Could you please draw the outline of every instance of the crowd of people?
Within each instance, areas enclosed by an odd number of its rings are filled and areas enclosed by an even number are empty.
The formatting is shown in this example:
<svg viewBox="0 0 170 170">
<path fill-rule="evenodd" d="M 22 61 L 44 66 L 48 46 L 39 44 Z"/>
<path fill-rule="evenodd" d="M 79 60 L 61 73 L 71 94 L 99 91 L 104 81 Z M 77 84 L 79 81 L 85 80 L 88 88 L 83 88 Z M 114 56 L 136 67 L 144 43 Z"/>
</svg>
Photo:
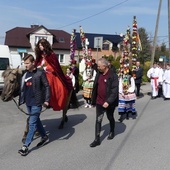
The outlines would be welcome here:
<svg viewBox="0 0 170 170">
<path fill-rule="evenodd" d="M 49 140 L 48 135 L 46 135 L 45 130 L 42 125 L 40 118 L 40 114 L 43 104 L 50 107 L 55 111 L 62 110 L 65 106 L 69 93 L 72 92 L 71 102 L 68 104 L 74 108 L 79 107 L 72 101 L 77 101 L 77 97 L 76 94 L 80 91 L 79 78 L 80 74 L 79 69 L 77 66 L 76 60 L 72 60 L 65 74 L 62 70 L 56 55 L 53 51 L 49 42 L 43 38 L 36 44 L 35 51 L 35 59 L 31 54 L 23 58 L 26 71 L 23 77 L 21 89 L 21 94 L 19 98 L 20 104 L 26 103 L 29 114 L 29 131 L 24 144 L 18 152 L 24 156 L 28 154 L 28 148 L 32 141 L 35 131 L 38 130 L 42 138 L 36 147 L 44 146 Z M 136 62 L 135 76 L 133 76 L 132 72 L 129 72 L 126 84 L 128 87 L 126 93 L 123 89 L 124 79 L 116 73 L 116 69 L 112 66 L 111 61 L 101 57 L 97 62 L 91 58 L 84 61 L 85 66 L 81 76 L 83 80 L 82 89 L 82 93 L 85 103 L 84 108 L 91 108 L 95 106 L 96 110 L 95 133 L 95 139 L 90 145 L 91 148 L 100 145 L 100 133 L 102 124 L 102 120 L 105 112 L 109 121 L 110 129 L 107 139 L 110 140 L 114 138 L 115 132 L 115 125 L 114 112 L 117 106 L 120 117 L 119 121 L 123 122 L 125 114 L 127 119 L 129 119 L 129 114 L 131 113 L 136 116 L 137 110 L 136 112 L 135 103 L 136 99 L 140 97 L 140 87 L 142 82 L 143 70 L 140 66 L 140 61 Z M 170 89 L 168 85 L 170 80 L 169 71 L 170 66 L 167 65 L 167 70 L 162 78 L 163 86 L 166 90 L 162 91 L 168 93 Z M 155 83 L 159 76 L 155 67 L 148 71 L 148 76 L 151 78 L 153 87 L 157 87 Z M 156 90 L 153 90 L 153 97 L 157 95 Z M 165 95 L 167 99 L 169 96 Z"/>
<path fill-rule="evenodd" d="M 151 93 L 152 91 L 151 98 L 154 99 L 155 99 L 159 97 L 163 97 L 165 101 L 170 99 L 170 66 L 168 63 L 166 66 L 165 70 L 162 69 L 160 65 L 160 64 L 155 62 L 151 68 L 147 71 L 147 76 L 150 80 L 151 84 Z"/>
</svg>

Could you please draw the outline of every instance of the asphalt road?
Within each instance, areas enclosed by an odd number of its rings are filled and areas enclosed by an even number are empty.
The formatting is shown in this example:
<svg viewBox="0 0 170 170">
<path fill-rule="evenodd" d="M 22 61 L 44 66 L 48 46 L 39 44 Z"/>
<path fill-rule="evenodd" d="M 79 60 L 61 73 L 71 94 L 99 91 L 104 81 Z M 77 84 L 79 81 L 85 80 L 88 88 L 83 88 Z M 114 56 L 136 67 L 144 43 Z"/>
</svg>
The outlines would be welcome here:
<svg viewBox="0 0 170 170">
<path fill-rule="evenodd" d="M 138 113 L 137 119 L 132 119 L 126 120 L 122 123 L 118 123 L 118 114 L 116 109 L 115 113 L 116 127 L 115 132 L 116 134 L 114 139 L 109 141 L 106 139 L 109 131 L 109 127 L 106 115 L 104 117 L 101 135 L 101 145 L 94 148 L 90 148 L 89 145 L 94 139 L 95 112 L 95 108 L 85 109 L 83 105 L 83 100 L 80 94 L 78 95 L 81 106 L 79 109 L 70 109 L 68 112 L 69 121 L 65 125 L 64 129 L 60 130 L 58 128 L 61 116 L 61 112 L 55 112 L 51 110 L 44 111 L 41 116 L 42 121 L 49 135 L 50 143 L 38 149 L 34 146 L 39 142 L 40 138 L 35 138 L 30 147 L 30 153 L 25 157 L 20 156 L 17 152 L 22 146 L 21 140 L 27 116 L 20 112 L 16 107 L 13 101 L 4 104 L 0 99 L 0 170 L 7 170 L 68 170 L 116 170 L 170 170 L 170 111 L 169 107 L 170 101 L 165 101 L 161 98 L 153 100 L 146 94 L 136 101 L 136 106 Z"/>
</svg>

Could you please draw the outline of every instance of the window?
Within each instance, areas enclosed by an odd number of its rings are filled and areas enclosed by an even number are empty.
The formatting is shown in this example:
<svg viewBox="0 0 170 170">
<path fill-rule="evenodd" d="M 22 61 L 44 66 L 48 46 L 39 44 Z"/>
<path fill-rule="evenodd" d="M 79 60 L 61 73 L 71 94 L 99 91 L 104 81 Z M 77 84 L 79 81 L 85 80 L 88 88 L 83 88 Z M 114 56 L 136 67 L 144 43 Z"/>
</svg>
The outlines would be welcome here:
<svg viewBox="0 0 170 170">
<path fill-rule="evenodd" d="M 59 38 L 59 42 L 65 42 L 64 38 Z"/>
<path fill-rule="evenodd" d="M 37 44 L 40 39 L 46 39 L 47 41 L 47 37 L 45 36 L 35 36 L 35 46 Z"/>
<path fill-rule="evenodd" d="M 64 54 L 58 54 L 57 57 L 58 55 L 58 59 L 60 63 L 64 63 L 65 58 L 64 60 Z"/>
<path fill-rule="evenodd" d="M 109 50 L 109 44 L 103 44 L 103 50 Z"/>
<path fill-rule="evenodd" d="M 27 53 L 19 53 L 21 57 L 22 58 L 23 58 L 29 54 Z"/>
<path fill-rule="evenodd" d="M 9 59 L 7 58 L 0 58 L 0 70 L 6 70 L 7 68 L 8 65 L 9 67 Z"/>
</svg>

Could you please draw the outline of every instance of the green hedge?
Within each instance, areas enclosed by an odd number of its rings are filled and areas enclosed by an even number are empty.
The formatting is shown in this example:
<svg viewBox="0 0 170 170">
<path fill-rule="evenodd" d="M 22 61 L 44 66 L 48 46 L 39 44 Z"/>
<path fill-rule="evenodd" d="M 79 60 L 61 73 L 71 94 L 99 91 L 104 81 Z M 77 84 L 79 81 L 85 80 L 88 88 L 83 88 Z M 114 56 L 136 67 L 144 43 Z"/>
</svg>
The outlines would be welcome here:
<svg viewBox="0 0 170 170">
<path fill-rule="evenodd" d="M 82 86 L 83 80 L 81 75 L 79 75 L 79 81 L 80 89 L 82 89 Z M 66 73 L 66 71 L 69 66 L 70 65 L 66 66 L 61 66 L 61 67 L 63 71 L 65 75 Z M 77 66 L 78 68 L 78 65 Z"/>
<path fill-rule="evenodd" d="M 142 82 L 149 82 L 150 80 L 147 76 L 147 71 L 149 70 L 150 66 L 150 62 L 145 62 L 144 66 L 142 66 L 144 70 L 143 73 Z M 120 66 L 119 59 L 120 61 L 120 57 L 119 56 L 116 60 L 114 59 L 113 58 L 112 64 L 116 69 L 117 70 L 118 70 Z M 82 89 L 82 86 L 83 80 L 81 75 L 79 75 L 79 81 L 80 89 Z M 61 66 L 61 67 L 63 71 L 65 75 L 66 73 L 66 69 L 70 66 Z M 77 66 L 78 68 L 78 65 Z"/>
</svg>

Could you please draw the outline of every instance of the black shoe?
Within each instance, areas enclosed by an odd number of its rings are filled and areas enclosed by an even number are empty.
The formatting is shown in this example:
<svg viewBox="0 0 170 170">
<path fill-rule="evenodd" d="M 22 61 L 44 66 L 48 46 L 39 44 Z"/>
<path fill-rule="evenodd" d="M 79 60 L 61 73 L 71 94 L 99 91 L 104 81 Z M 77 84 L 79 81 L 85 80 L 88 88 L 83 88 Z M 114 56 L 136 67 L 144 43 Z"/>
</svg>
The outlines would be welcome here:
<svg viewBox="0 0 170 170">
<path fill-rule="evenodd" d="M 28 153 L 28 147 L 27 146 L 23 146 L 19 151 L 18 149 L 18 153 L 22 155 L 22 156 L 26 156 Z"/>
<path fill-rule="evenodd" d="M 151 97 L 152 100 L 156 99 L 158 97 L 154 96 L 156 97 Z"/>
<path fill-rule="evenodd" d="M 136 98 L 139 99 L 140 97 L 140 95 L 136 95 Z"/>
<path fill-rule="evenodd" d="M 164 98 L 164 100 L 170 100 L 170 98 Z"/>
<path fill-rule="evenodd" d="M 126 114 L 126 119 L 129 120 L 129 113 Z"/>
<path fill-rule="evenodd" d="M 107 140 L 109 140 L 113 139 L 115 135 L 114 136 L 114 132 L 110 132 L 107 138 Z"/>
<path fill-rule="evenodd" d="M 136 112 L 132 112 L 132 115 L 136 115 L 137 113 Z"/>
<path fill-rule="evenodd" d="M 41 137 L 41 141 L 37 144 L 37 147 L 43 146 L 49 142 L 49 139 L 47 135 L 42 138 Z"/>
<path fill-rule="evenodd" d="M 124 119 L 122 114 L 118 120 L 121 122 L 123 122 Z"/>
<path fill-rule="evenodd" d="M 94 140 L 90 145 L 90 147 L 95 147 L 99 145 L 100 145 L 100 140 L 98 139 L 96 140 Z"/>
</svg>

